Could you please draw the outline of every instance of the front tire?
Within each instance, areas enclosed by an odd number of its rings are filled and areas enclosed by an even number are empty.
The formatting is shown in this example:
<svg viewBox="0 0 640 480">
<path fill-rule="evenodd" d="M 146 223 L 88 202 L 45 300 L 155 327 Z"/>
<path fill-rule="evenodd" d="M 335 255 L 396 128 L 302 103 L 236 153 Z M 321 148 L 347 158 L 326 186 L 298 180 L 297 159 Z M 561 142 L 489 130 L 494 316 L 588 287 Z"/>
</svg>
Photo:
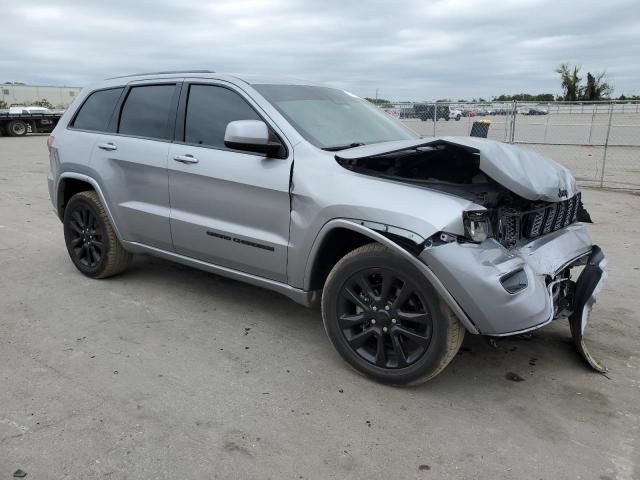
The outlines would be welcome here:
<svg viewBox="0 0 640 480">
<path fill-rule="evenodd" d="M 465 331 L 463 326 L 420 272 L 408 261 L 380 244 L 372 243 L 356 249 L 343 257 L 332 269 L 325 284 L 322 299 L 322 312 L 325 329 L 335 349 L 356 370 L 380 382 L 395 385 L 410 385 L 425 382 L 439 374 L 455 356 L 463 340 Z"/>
<path fill-rule="evenodd" d="M 103 205 L 95 191 L 84 191 L 74 195 L 66 206 L 63 220 L 65 241 L 68 253 L 75 266 L 85 275 L 92 278 L 106 278 L 122 272 L 128 267 L 131 259 L 131 254 L 125 250 L 116 236 Z"/>
</svg>

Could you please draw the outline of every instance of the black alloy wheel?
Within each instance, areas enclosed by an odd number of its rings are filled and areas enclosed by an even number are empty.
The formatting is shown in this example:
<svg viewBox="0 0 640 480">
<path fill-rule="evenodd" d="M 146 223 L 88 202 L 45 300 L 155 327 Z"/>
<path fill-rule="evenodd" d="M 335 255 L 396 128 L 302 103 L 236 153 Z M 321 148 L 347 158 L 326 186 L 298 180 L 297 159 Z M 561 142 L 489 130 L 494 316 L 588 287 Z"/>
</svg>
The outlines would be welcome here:
<svg viewBox="0 0 640 480">
<path fill-rule="evenodd" d="M 436 292 L 419 268 L 403 256 L 378 243 L 370 243 L 357 248 L 340 259 L 331 270 L 325 282 L 322 297 L 322 313 L 324 326 L 331 343 L 344 360 L 357 371 L 383 383 L 395 385 L 413 385 L 427 381 L 439 374 L 454 358 L 464 338 L 465 328 L 455 315 Z"/>
<path fill-rule="evenodd" d="M 89 269 L 94 269 L 98 267 L 103 260 L 104 254 L 104 248 L 103 231 L 96 215 L 90 207 L 86 204 L 77 204 L 70 213 L 69 230 L 69 244 L 77 261 L 82 265 Z"/>
<path fill-rule="evenodd" d="M 79 271 L 92 278 L 106 278 L 120 273 L 126 269 L 130 262 L 131 255 L 118 240 L 104 206 L 95 191 L 83 191 L 74 195 L 69 201 L 64 210 L 63 222 L 66 247 L 72 261 Z"/>
<path fill-rule="evenodd" d="M 351 348 L 362 358 L 372 364 L 384 368 L 403 368 L 415 363 L 427 350 L 431 341 L 432 327 L 432 317 L 425 300 L 411 280 L 403 275 L 386 268 L 369 268 L 352 274 L 344 283 L 340 292 L 340 299 L 337 303 L 337 314 L 342 334 Z"/>
</svg>

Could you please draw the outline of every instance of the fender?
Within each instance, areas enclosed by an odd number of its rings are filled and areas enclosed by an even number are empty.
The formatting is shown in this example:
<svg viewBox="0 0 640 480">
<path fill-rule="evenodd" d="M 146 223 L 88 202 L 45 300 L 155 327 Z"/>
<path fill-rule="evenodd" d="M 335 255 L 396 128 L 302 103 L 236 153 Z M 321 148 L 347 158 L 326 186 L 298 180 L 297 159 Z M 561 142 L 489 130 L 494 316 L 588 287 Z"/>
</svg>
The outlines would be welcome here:
<svg viewBox="0 0 640 480">
<path fill-rule="evenodd" d="M 376 230 L 368 227 L 368 225 L 378 226 L 379 224 L 370 224 L 365 220 L 343 219 L 333 219 L 326 223 L 319 232 L 309 254 L 305 270 L 304 285 L 304 290 L 308 290 L 311 283 L 311 274 L 312 266 L 325 236 L 332 230 L 336 228 L 346 228 L 364 235 L 385 246 L 395 253 L 406 259 L 419 270 L 456 315 L 470 333 L 479 334 L 480 332 L 460 306 L 429 267 L 409 252 Z M 383 226 L 387 232 L 391 232 L 411 239 L 415 241 L 421 238 L 414 233 L 393 226 Z M 413 239 L 408 235 L 414 235 Z"/>
<path fill-rule="evenodd" d="M 60 218 L 60 203 L 58 199 L 60 191 L 59 191 L 61 180 L 68 178 L 79 180 L 89 183 L 93 187 L 100 199 L 104 207 L 112 227 L 118 239 L 122 242 L 125 242 L 119 231 L 118 227 L 110 210 L 109 205 L 97 181 L 93 178 L 87 175 L 71 172 L 63 172 L 58 177 L 55 188 L 56 202 L 56 210 Z"/>
</svg>

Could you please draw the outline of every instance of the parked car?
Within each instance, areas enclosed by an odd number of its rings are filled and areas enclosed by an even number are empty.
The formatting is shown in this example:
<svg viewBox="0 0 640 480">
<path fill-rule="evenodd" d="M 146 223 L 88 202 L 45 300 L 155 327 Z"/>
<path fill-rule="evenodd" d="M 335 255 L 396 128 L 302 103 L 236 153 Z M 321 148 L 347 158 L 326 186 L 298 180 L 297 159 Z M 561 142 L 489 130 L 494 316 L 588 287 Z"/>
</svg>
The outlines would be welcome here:
<svg viewBox="0 0 640 480">
<path fill-rule="evenodd" d="M 449 108 L 449 118 L 458 121 L 462 118 L 462 110 L 456 108 L 450 107 Z"/>
<path fill-rule="evenodd" d="M 410 119 L 415 118 L 415 112 L 412 106 L 408 107 L 404 106 L 400 108 L 400 119 Z"/>
<path fill-rule="evenodd" d="M 484 139 L 467 137 L 422 138 L 371 104 L 342 90 L 310 83 L 249 76 L 241 77 L 200 71 L 137 75 L 110 79 L 84 89 L 59 122 L 47 142 L 50 154 L 49 194 L 62 226 L 69 258 L 82 274 L 99 280 L 125 271 L 134 253 L 154 255 L 279 292 L 306 306 L 320 306 L 325 329 L 335 349 L 353 368 L 381 382 L 397 385 L 415 384 L 437 376 L 455 356 L 466 333 L 493 336 L 522 334 L 567 316 L 577 348 L 594 368 L 602 368 L 589 354 L 582 337 L 594 300 L 606 277 L 604 254 L 592 243 L 583 220 L 587 218 L 574 178 L 566 168 L 532 151 Z"/>
<path fill-rule="evenodd" d="M 442 119 L 449 121 L 450 117 L 450 111 L 448 105 L 437 105 L 437 109 L 435 104 L 414 104 L 413 108 L 414 110 L 415 117 L 423 121 L 429 120 L 433 121 L 435 116 L 435 121 Z M 434 107 L 436 112 L 434 114 Z"/>
<path fill-rule="evenodd" d="M 525 115 L 546 115 L 548 114 L 548 110 L 540 107 L 530 107 L 525 109 L 522 113 Z"/>
<path fill-rule="evenodd" d="M 512 111 L 508 109 L 503 107 L 500 107 L 492 109 L 492 115 L 509 115 L 511 112 Z"/>
</svg>

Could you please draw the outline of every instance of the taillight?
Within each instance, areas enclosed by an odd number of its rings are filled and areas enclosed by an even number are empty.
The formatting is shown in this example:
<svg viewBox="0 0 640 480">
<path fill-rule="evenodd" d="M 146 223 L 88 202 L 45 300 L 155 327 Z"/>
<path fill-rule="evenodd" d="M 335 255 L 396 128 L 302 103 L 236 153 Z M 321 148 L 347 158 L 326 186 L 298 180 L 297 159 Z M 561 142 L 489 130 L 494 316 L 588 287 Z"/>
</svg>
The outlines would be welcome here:
<svg viewBox="0 0 640 480">
<path fill-rule="evenodd" d="M 49 135 L 47 139 L 47 145 L 48 151 L 50 154 L 53 147 L 54 136 L 53 135 Z"/>
</svg>

